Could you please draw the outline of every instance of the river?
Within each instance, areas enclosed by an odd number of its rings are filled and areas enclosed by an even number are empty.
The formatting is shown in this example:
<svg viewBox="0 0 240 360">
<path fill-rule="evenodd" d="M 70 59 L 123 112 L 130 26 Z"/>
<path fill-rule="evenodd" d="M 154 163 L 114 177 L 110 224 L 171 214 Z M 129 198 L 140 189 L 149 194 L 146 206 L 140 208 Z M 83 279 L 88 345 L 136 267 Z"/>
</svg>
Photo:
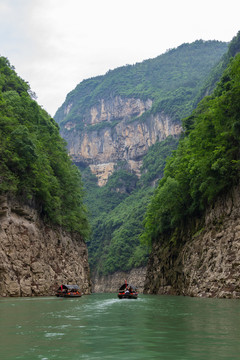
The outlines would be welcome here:
<svg viewBox="0 0 240 360">
<path fill-rule="evenodd" d="M 210 299 L 168 296 L 140 295 L 137 300 L 119 300 L 115 294 L 94 294 L 74 299 L 67 299 L 51 297 L 25 298 L 0 298 L 0 339 L 1 343 L 0 360 L 14 360 L 19 359 L 30 360 L 48 360 L 52 359 L 63 360 L 93 359 L 114 360 L 124 359 L 135 360 L 141 359 L 192 360 L 240 359 L 240 300 Z"/>
</svg>

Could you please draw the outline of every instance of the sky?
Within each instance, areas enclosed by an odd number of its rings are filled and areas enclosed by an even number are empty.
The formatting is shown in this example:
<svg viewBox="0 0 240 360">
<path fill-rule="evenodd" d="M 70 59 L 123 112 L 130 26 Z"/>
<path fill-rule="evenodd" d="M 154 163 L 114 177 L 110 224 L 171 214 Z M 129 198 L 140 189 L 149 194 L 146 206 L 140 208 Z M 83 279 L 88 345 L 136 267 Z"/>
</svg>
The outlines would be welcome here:
<svg viewBox="0 0 240 360">
<path fill-rule="evenodd" d="M 134 64 L 161 54 L 184 43 L 190 43 L 200 39 L 207 40 L 231 41 L 240 29 L 239 12 L 239 0 L 97 0 L 0 0 L 0 55 L 7 57 L 19 76 L 29 83 L 32 91 L 36 93 L 38 103 L 52 116 L 63 103 L 68 93 L 75 88 L 77 84 L 85 79 L 104 74 L 109 70 L 129 64 Z"/>
</svg>

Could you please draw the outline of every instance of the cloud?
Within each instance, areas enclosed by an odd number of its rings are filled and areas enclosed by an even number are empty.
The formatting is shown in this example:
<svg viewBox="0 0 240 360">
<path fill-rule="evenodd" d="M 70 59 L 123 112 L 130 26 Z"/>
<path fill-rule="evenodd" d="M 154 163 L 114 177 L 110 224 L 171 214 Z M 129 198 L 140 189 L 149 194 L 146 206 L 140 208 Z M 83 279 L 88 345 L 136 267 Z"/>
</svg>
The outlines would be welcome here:
<svg viewBox="0 0 240 360">
<path fill-rule="evenodd" d="M 194 2 L 189 0 L 169 0 L 165 2 L 157 0 L 64 0 L 1 0 L 0 7 L 0 53 L 8 58 L 20 76 L 30 83 L 32 90 L 36 92 L 39 103 L 53 116 L 58 107 L 62 104 L 67 94 L 82 80 L 94 76 L 103 74 L 109 70 L 127 64 L 133 64 L 159 55 L 169 48 L 175 47 L 185 42 L 191 42 L 201 38 L 205 40 L 215 39 L 229 42 L 239 29 L 238 12 L 233 10 L 238 3 L 234 0 L 228 0 L 227 5 L 215 0 L 209 1 Z"/>
</svg>

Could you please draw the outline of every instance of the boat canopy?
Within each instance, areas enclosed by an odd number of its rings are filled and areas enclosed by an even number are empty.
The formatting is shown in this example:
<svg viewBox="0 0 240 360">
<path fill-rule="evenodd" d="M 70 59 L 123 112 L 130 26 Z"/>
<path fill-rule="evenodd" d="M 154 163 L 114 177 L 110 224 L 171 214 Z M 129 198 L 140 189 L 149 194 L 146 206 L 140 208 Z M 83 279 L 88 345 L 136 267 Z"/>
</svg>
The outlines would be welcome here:
<svg viewBox="0 0 240 360">
<path fill-rule="evenodd" d="M 131 287 L 135 292 L 137 288 L 134 286 L 130 284 L 126 283 L 124 283 L 119 289 L 119 290 L 123 290 L 127 288 L 125 287 L 129 287 L 130 288 Z"/>
<path fill-rule="evenodd" d="M 72 290 L 78 291 L 80 290 L 78 285 L 68 285 L 64 284 L 60 286 L 58 290 L 63 290 L 61 289 L 69 290 L 74 291 Z"/>
</svg>

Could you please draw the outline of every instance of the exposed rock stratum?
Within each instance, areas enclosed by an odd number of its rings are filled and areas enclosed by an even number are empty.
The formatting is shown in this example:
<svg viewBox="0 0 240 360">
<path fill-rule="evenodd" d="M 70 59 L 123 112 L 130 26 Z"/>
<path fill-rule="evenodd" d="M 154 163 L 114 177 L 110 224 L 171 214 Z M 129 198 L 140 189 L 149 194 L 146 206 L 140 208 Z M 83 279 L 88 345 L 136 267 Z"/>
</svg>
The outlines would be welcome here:
<svg viewBox="0 0 240 360">
<path fill-rule="evenodd" d="M 118 96 L 113 98 L 103 99 L 83 115 L 81 121 L 82 127 L 78 129 L 79 121 L 67 121 L 61 128 L 61 133 L 67 142 L 68 146 L 68 152 L 75 163 L 90 167 L 92 173 L 97 176 L 99 186 L 105 185 L 109 177 L 113 172 L 115 167 L 119 161 L 124 161 L 127 163 L 129 170 L 140 176 L 140 168 L 142 164 L 142 159 L 151 145 L 155 144 L 157 140 L 161 141 L 170 135 L 176 136 L 180 134 L 181 130 L 180 124 L 172 121 L 170 117 L 163 113 L 151 114 L 147 114 L 144 120 L 140 117 L 151 108 L 153 102 L 149 99 L 146 101 L 134 98 L 125 98 Z M 63 111 L 66 116 L 72 105 L 67 103 Z"/>
</svg>

